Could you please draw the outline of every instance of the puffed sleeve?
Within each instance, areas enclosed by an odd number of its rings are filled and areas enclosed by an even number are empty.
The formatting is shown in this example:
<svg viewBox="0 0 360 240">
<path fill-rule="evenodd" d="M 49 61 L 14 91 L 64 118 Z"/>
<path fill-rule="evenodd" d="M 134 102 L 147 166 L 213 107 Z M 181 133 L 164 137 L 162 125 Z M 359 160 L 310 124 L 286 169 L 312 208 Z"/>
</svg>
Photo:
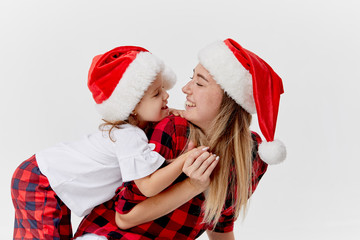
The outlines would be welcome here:
<svg viewBox="0 0 360 240">
<path fill-rule="evenodd" d="M 164 163 L 165 159 L 158 153 L 154 151 L 155 147 L 154 143 L 149 144 L 147 138 L 145 134 L 140 128 L 134 127 L 127 127 L 126 129 L 122 129 L 115 132 L 115 151 L 119 162 L 121 174 L 124 182 L 126 182 L 142 178 L 147 176 L 151 174 L 155 171 Z"/>
</svg>

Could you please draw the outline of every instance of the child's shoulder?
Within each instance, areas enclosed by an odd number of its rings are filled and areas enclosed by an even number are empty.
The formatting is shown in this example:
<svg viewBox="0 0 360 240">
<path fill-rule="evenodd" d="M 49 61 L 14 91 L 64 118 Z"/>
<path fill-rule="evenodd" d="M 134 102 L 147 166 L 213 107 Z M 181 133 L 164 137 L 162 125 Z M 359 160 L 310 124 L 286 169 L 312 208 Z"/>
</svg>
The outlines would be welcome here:
<svg viewBox="0 0 360 240">
<path fill-rule="evenodd" d="M 136 138 L 147 139 L 146 136 L 145 132 L 143 130 L 136 126 L 134 126 L 130 124 L 122 124 L 124 125 L 120 125 L 118 128 L 114 128 L 114 129 L 113 133 L 116 139 L 121 138 L 129 139 L 130 138 Z"/>
</svg>

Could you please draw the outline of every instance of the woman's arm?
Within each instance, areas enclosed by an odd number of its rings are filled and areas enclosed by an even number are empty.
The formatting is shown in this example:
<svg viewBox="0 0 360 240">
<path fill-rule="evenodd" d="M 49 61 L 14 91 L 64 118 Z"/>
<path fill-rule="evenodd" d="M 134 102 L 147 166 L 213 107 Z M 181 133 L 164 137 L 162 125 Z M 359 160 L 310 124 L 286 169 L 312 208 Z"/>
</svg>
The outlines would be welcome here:
<svg viewBox="0 0 360 240">
<path fill-rule="evenodd" d="M 190 177 L 179 183 L 178 183 L 155 196 L 147 199 L 135 206 L 131 211 L 126 214 L 120 214 L 116 212 L 116 218 L 115 218 L 117 226 L 122 229 L 126 229 L 151 221 L 167 214 L 171 212 L 197 195 L 206 190 L 210 183 L 210 175 L 216 166 L 219 159 L 213 155 L 206 152 L 195 159 L 190 157 L 185 161 L 183 171 Z"/>
<path fill-rule="evenodd" d="M 234 234 L 233 231 L 224 233 L 215 232 L 208 230 L 207 229 L 207 233 L 209 240 L 235 240 Z"/>
<path fill-rule="evenodd" d="M 117 211 L 115 220 L 118 227 L 125 230 L 132 227 L 151 221 L 169 213 L 188 201 L 202 192 L 198 189 L 197 189 L 190 183 L 189 179 L 185 179 L 185 180 L 177 184 L 153 197 L 149 198 L 138 204 L 129 212 L 126 214 L 119 214 Z"/>
<path fill-rule="evenodd" d="M 183 166 L 186 159 L 190 156 L 195 159 L 198 157 L 208 149 L 203 146 L 196 148 L 191 150 L 181 155 L 177 158 L 175 160 L 171 161 L 172 163 L 164 167 L 159 169 L 150 175 L 140 179 L 135 180 L 135 183 L 142 194 L 147 197 L 151 197 L 156 195 L 162 191 L 166 188 L 173 182 L 177 179 L 177 178 L 182 172 Z"/>
</svg>

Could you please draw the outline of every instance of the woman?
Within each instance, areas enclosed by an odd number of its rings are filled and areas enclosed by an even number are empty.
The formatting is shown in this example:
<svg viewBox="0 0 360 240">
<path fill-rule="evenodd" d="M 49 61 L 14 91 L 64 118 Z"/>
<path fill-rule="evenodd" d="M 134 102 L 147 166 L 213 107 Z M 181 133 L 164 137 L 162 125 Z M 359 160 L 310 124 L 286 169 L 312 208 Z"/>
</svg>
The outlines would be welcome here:
<svg viewBox="0 0 360 240">
<path fill-rule="evenodd" d="M 185 118 L 170 116 L 159 123 L 153 131 L 150 142 L 156 143 L 156 150 L 167 159 L 172 159 L 181 153 L 186 146 L 186 142 L 192 141 L 199 145 L 210 146 L 210 150 L 221 157 L 211 176 L 211 182 L 209 182 L 209 173 L 212 169 L 207 161 L 187 161 L 184 165 L 183 171 L 189 178 L 176 180 L 173 186 L 154 197 L 147 199 L 141 195 L 133 182 L 127 183 L 114 199 L 97 207 L 80 225 L 76 237 L 88 232 L 103 236 L 98 239 L 195 239 L 206 230 L 210 239 L 234 239 L 233 225 L 241 211 L 245 211 L 247 202 L 267 168 L 267 163 L 279 163 L 286 157 L 285 147 L 278 140 L 273 142 L 280 96 L 283 92 L 282 81 L 266 62 L 231 39 L 224 41 L 215 43 L 203 49 L 199 54 L 199 65 L 196 66 L 192 80 L 183 87 L 183 92 L 187 95 L 186 108 L 182 114 Z M 250 132 L 251 114 L 257 113 L 260 128 L 267 142 L 262 142 L 258 134 Z M 114 207 L 117 212 L 115 217 Z M 121 229 L 117 228 L 116 223 Z"/>
</svg>

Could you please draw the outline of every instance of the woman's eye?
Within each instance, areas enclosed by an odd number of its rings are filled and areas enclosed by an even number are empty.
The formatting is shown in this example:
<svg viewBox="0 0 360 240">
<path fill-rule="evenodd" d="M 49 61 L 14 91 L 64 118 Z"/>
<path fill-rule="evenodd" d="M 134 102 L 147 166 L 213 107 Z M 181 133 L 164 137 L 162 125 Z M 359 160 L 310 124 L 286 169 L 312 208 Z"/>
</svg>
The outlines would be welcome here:
<svg viewBox="0 0 360 240">
<path fill-rule="evenodd" d="M 161 91 L 157 91 L 157 93 L 153 96 L 155 97 L 159 96 L 160 92 Z"/>
<path fill-rule="evenodd" d="M 193 76 L 191 76 L 190 78 L 192 81 L 193 77 Z"/>
<path fill-rule="evenodd" d="M 197 81 L 196 85 L 202 87 L 203 85 L 198 83 Z"/>
</svg>

